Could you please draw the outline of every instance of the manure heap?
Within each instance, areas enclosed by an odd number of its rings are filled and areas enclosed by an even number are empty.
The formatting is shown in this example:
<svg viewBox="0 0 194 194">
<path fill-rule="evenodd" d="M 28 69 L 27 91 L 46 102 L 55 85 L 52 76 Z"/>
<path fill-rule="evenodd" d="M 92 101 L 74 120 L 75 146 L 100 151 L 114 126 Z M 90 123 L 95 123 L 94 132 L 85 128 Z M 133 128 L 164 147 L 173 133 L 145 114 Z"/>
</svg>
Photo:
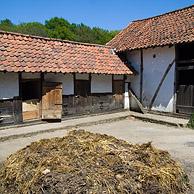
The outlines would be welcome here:
<svg viewBox="0 0 194 194">
<path fill-rule="evenodd" d="M 4 163 L 0 171 L 0 193 L 4 193 L 25 194 L 30 193 L 34 194 L 45 193 L 49 194 L 53 193 L 70 194 L 103 194 L 129 193 L 138 194 L 157 194 L 155 193 L 172 194 L 185 193 L 189 192 L 189 181 L 187 176 L 178 163 L 171 158 L 168 152 L 156 149 L 150 143 L 142 144 L 130 144 L 125 141 L 117 139 L 111 136 L 96 134 L 81 130 L 68 132 L 68 135 L 62 138 L 43 139 L 28 146 L 11 155 Z"/>
</svg>

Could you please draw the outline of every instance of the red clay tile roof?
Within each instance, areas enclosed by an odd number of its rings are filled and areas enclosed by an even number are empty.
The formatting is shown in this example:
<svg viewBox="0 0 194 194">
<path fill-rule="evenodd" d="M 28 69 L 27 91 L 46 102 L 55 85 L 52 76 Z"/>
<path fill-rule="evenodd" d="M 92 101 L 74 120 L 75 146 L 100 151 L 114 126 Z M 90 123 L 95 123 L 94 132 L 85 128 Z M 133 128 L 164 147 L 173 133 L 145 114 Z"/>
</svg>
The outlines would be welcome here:
<svg viewBox="0 0 194 194">
<path fill-rule="evenodd" d="M 194 4 L 192 6 L 164 14 L 154 17 L 135 21 L 129 24 L 129 26 L 123 30 L 109 42 L 106 44 L 119 51 L 130 50 L 144 48 L 159 46 L 170 45 L 179 43 L 190 42 L 194 41 Z"/>
<path fill-rule="evenodd" d="M 110 47 L 106 46 L 83 43 L 79 43 L 75 42 L 52 39 L 32 36 L 19 34 L 0 31 L 0 71 L 17 72 L 47 72 L 76 73 L 88 73 L 111 74 L 132 74 L 132 72 L 119 58 Z"/>
</svg>

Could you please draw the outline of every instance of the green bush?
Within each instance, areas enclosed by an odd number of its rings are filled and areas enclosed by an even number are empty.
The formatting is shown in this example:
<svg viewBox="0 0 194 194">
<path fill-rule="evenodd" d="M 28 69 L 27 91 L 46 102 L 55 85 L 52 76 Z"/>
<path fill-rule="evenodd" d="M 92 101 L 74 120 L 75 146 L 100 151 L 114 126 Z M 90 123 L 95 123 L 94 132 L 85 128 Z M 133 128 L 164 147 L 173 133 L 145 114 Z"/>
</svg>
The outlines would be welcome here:
<svg viewBox="0 0 194 194">
<path fill-rule="evenodd" d="M 188 127 L 194 129 L 194 114 L 193 112 L 188 123 Z"/>
</svg>

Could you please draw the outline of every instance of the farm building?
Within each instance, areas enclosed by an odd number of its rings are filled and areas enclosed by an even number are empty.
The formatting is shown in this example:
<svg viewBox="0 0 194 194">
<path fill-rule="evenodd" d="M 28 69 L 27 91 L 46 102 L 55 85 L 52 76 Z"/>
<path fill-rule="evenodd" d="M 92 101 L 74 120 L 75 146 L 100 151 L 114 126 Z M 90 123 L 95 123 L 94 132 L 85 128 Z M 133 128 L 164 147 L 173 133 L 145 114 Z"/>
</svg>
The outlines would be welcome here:
<svg viewBox="0 0 194 194">
<path fill-rule="evenodd" d="M 192 6 L 146 19 L 134 21 L 131 23 L 107 44 L 116 50 L 117 53 L 125 64 L 131 65 L 138 73 L 138 75 L 134 76 L 131 81 L 131 88 L 145 108 L 152 110 L 177 113 L 189 114 L 194 112 L 194 23 L 193 25 L 194 17 L 194 6 Z"/>
<path fill-rule="evenodd" d="M 87 113 L 94 113 L 120 109 L 129 108 L 128 89 L 129 76 L 133 73 L 120 59 L 109 46 L 105 46 L 58 40 L 6 32 L 0 31 L 0 108 L 1 124 L 6 123 L 17 123 L 28 120 L 39 119 L 61 119 L 63 116 Z"/>
</svg>

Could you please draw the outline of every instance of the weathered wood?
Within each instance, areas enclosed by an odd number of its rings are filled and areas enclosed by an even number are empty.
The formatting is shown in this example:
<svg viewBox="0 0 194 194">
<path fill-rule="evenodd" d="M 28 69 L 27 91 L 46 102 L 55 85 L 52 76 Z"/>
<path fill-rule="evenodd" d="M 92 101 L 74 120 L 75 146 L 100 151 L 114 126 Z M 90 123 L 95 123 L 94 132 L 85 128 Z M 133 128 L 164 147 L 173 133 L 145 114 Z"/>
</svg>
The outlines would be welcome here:
<svg viewBox="0 0 194 194">
<path fill-rule="evenodd" d="M 156 98 L 163 83 L 168 73 L 173 65 L 175 61 L 175 58 L 168 66 L 164 73 L 160 82 L 151 100 L 149 107 L 149 109 L 151 109 Z"/>
<path fill-rule="evenodd" d="M 0 124 L 2 125 L 5 124 L 9 124 L 14 123 L 13 105 L 13 99 L 7 99 L 5 100 L 0 100 L 0 116 L 2 119 Z"/>
<path fill-rule="evenodd" d="M 124 89 L 123 84 L 124 83 L 123 80 L 113 80 L 113 94 L 123 94 L 124 93 Z"/>
<path fill-rule="evenodd" d="M 61 119 L 62 115 L 62 83 L 48 82 L 44 82 L 43 85 L 42 106 L 42 119 Z"/>
<path fill-rule="evenodd" d="M 180 113 L 191 114 L 193 112 L 194 108 L 194 85 L 180 85 L 178 86 L 177 97 L 177 105 L 176 103 L 177 112 Z"/>
<path fill-rule="evenodd" d="M 143 65 L 144 67 L 143 62 L 143 49 L 141 49 L 140 52 L 140 62 L 141 60 L 140 65 L 140 101 L 142 104 L 143 92 Z"/>
<path fill-rule="evenodd" d="M 115 110 L 119 110 L 123 109 L 124 105 L 124 99 L 123 95 L 119 95 L 115 94 L 116 95 L 110 94 L 92 94 L 92 95 L 85 97 L 81 96 L 77 97 L 72 95 L 67 96 L 63 96 L 63 116 L 70 115 L 82 114 L 97 113 Z"/>
<path fill-rule="evenodd" d="M 22 110 L 22 99 L 19 97 L 14 97 L 13 100 L 13 108 L 14 122 L 14 123 L 18 124 L 16 123 L 21 123 L 23 121 Z"/>
<path fill-rule="evenodd" d="M 19 97 L 15 97 L 12 99 L 0 100 L 0 117 L 2 118 L 1 120 L 1 124 L 16 124 L 22 122 L 22 107 L 21 102 L 22 102 L 20 98 Z"/>
<path fill-rule="evenodd" d="M 18 73 L 18 77 L 19 91 L 19 97 L 22 98 L 22 73 L 20 72 Z"/>
<path fill-rule="evenodd" d="M 184 66 L 182 67 L 177 67 L 176 69 L 180 71 L 181 70 L 194 70 L 194 66 Z"/>
<path fill-rule="evenodd" d="M 38 99 L 33 99 L 31 100 L 27 100 L 22 102 L 23 119 L 24 121 L 27 120 L 40 119 L 40 100 Z"/>
</svg>

